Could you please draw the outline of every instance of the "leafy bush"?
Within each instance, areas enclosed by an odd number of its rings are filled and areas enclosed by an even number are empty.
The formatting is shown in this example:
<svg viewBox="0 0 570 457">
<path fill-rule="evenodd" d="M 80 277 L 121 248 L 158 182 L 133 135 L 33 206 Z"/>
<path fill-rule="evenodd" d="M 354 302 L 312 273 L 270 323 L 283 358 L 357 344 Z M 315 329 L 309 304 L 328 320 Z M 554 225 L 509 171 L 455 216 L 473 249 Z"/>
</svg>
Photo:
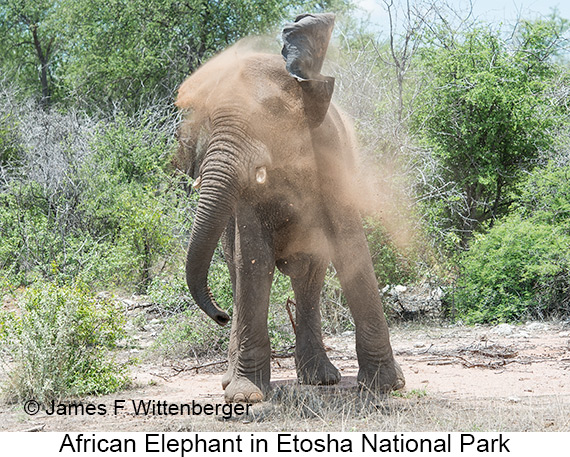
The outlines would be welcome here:
<svg viewBox="0 0 570 457">
<path fill-rule="evenodd" d="M 547 166 L 532 173 L 520 187 L 519 193 L 518 206 L 524 217 L 529 217 L 536 221 L 558 227 L 570 236 L 570 166 L 559 165 L 556 160 L 552 160 Z"/>
<path fill-rule="evenodd" d="M 18 159 L 21 151 L 19 149 L 17 134 L 17 129 L 14 123 L 13 115 L 10 113 L 6 113 L 0 112 L 0 167 L 13 163 Z"/>
<path fill-rule="evenodd" d="M 555 89 L 556 79 L 563 71 L 557 64 L 556 55 L 564 45 L 563 35 L 568 27 L 567 21 L 555 16 L 534 21 L 521 21 L 513 33 L 514 40 L 503 40 L 500 32 L 486 28 L 473 28 L 463 33 L 440 30 L 431 43 L 421 49 L 423 67 L 433 75 L 429 84 L 420 92 L 418 109 L 413 112 L 413 128 L 432 153 L 437 172 L 425 183 L 422 191 L 431 207 L 430 224 L 444 232 L 451 231 L 461 247 L 465 248 L 472 233 L 485 227 L 485 223 L 508 214 L 513 193 L 528 171 L 535 167 L 542 152 L 553 149 L 554 137 L 552 132 L 569 123 L 565 97 L 559 97 Z M 447 243 L 453 242 L 452 237 L 443 237 Z"/>
<path fill-rule="evenodd" d="M 83 230 L 100 240 L 108 240 L 116 246 L 108 254 L 112 266 L 121 265 L 114 278 L 116 283 L 134 284 L 143 290 L 150 282 L 153 269 L 159 261 L 169 257 L 174 253 L 180 253 L 180 235 L 188 224 L 187 217 L 193 202 L 167 172 L 173 143 L 170 120 L 143 113 L 139 118 L 128 120 L 119 115 L 112 123 L 103 126 L 97 133 L 93 142 L 93 154 L 83 169 L 85 188 L 80 208 L 83 219 Z"/>
<path fill-rule="evenodd" d="M 533 172 L 521 187 L 521 196 L 516 206 L 516 212 L 494 225 L 486 234 L 477 236 L 469 251 L 464 254 L 460 262 L 462 273 L 452 298 L 460 315 L 473 322 L 490 321 L 504 321 L 529 317 L 540 318 L 555 314 L 570 314 L 570 225 L 569 221 L 570 207 L 570 183 L 568 179 L 570 168 L 551 164 L 544 169 Z"/>
<path fill-rule="evenodd" d="M 229 342 L 230 327 L 220 327 L 209 318 L 194 304 L 188 304 L 189 293 L 184 279 L 183 264 L 177 273 L 155 278 L 149 286 L 148 291 L 150 300 L 171 316 L 167 320 L 164 330 L 157 340 L 154 350 L 168 357 L 209 357 L 226 353 Z M 272 348 L 278 351 L 284 350 L 293 344 L 294 336 L 290 322 L 284 306 L 288 298 L 293 296 L 289 278 L 276 271 L 270 299 L 268 322 L 268 330 Z M 209 285 L 216 300 L 221 308 L 231 314 L 233 306 L 233 293 L 228 269 L 219 252 L 215 255 L 209 271 Z"/>
<path fill-rule="evenodd" d="M 180 358 L 193 357 L 197 359 L 225 356 L 228 348 L 230 331 L 230 326 L 222 327 L 218 326 L 195 305 L 191 305 L 188 309 L 173 315 L 166 320 L 163 330 L 157 337 L 152 347 L 152 352 L 163 357 L 176 359 Z"/>
<path fill-rule="evenodd" d="M 323 333 L 331 335 L 339 334 L 345 331 L 354 331 L 355 327 L 353 318 L 341 288 L 340 282 L 332 265 L 326 273 L 324 286 L 321 295 L 321 317 Z"/>
<path fill-rule="evenodd" d="M 9 371 L 6 389 L 8 396 L 18 399 L 34 399 L 42 403 L 61 397 L 90 394 L 105 394 L 118 390 L 128 382 L 128 374 L 125 367 L 118 364 L 109 357 L 118 340 L 125 335 L 124 327 L 125 319 L 123 311 L 110 301 L 96 297 L 83 286 L 70 286 L 42 285 L 38 283 L 26 291 L 20 302 L 19 311 L 10 313 L 4 310 L 0 315 L 0 346 Z"/>
<path fill-rule="evenodd" d="M 549 225 L 534 223 L 516 216 L 512 216 L 499 223 L 485 235 L 480 235 L 461 261 L 463 273 L 459 280 L 454 297 L 457 311 L 472 322 L 496 322 L 533 317 L 543 317 L 557 310 L 569 288 L 570 270 L 570 258 L 568 248 L 570 244 L 570 237 Z"/>
<path fill-rule="evenodd" d="M 0 266 L 2 273 L 15 283 L 29 284 L 38 279 L 69 281 L 77 279 L 96 285 L 144 289 L 158 270 L 163 269 L 168 261 L 181 253 L 181 240 L 187 230 L 195 198 L 189 198 L 176 177 L 169 174 L 170 154 L 173 150 L 175 118 L 167 109 L 159 106 L 128 119 L 117 113 L 103 122 L 75 113 L 46 112 L 34 104 L 25 105 L 13 112 L 0 105 L 0 136 L 5 134 L 4 123 L 10 128 L 9 144 L 18 151 L 17 161 L 13 153 L 3 153 L 0 188 Z"/>
<path fill-rule="evenodd" d="M 416 273 L 410 261 L 392 241 L 389 235 L 382 225 L 374 220 L 369 219 L 365 221 L 365 228 L 370 251 L 374 267 L 375 273 L 381 287 L 388 284 L 399 284 L 406 283 L 415 279 Z"/>
</svg>

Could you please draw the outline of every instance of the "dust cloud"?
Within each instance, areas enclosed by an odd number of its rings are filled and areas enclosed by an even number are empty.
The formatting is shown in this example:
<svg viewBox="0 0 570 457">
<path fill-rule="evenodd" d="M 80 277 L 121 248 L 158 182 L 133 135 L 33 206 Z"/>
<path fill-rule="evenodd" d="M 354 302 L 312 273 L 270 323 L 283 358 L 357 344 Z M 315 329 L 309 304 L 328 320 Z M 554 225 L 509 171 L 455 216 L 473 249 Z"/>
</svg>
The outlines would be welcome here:
<svg viewBox="0 0 570 457">
<path fill-rule="evenodd" d="M 289 100 L 284 107 L 278 92 L 283 86 L 282 82 L 260 80 L 255 93 L 249 88 L 243 89 L 240 79 L 245 72 L 252 73 L 252 69 L 245 66 L 249 58 L 269 53 L 280 59 L 280 45 L 277 40 L 265 37 L 243 39 L 214 57 L 190 76 L 180 87 L 176 105 L 184 113 L 186 120 L 181 126 L 181 144 L 179 162 L 186 164 L 201 157 L 188 157 L 189 154 L 204 154 L 205 143 L 204 138 L 210 136 L 212 128 L 210 122 L 216 108 L 228 104 L 228 100 L 243 112 L 256 112 L 259 108 L 255 106 L 261 97 L 266 104 L 265 108 L 271 114 L 281 115 L 279 124 L 264 120 L 261 127 L 257 124 L 247 126 L 262 142 L 267 139 L 279 148 L 277 138 L 282 137 L 281 143 L 290 145 L 292 149 L 303 150 L 303 144 L 311 144 L 311 140 L 301 131 L 296 139 L 286 133 L 299 128 L 295 117 L 303 109 L 301 97 L 297 105 Z M 405 251 L 414 240 L 415 224 L 412 215 L 412 204 L 403 187 L 396 178 L 401 174 L 395 164 L 387 161 L 379 164 L 361 155 L 352 123 L 349 116 L 331 106 L 329 113 L 337 113 L 333 121 L 341 132 L 340 138 L 347 155 L 342 162 L 337 164 L 338 169 L 326 171 L 332 176 L 340 177 L 343 189 L 329 189 L 349 205 L 358 209 L 363 216 L 380 220 L 390 239 L 399 250 Z M 315 167 L 312 160 L 295 157 L 290 171 L 296 173 L 298 183 L 315 178 L 308 170 Z M 315 242 L 321 235 L 307 234 L 302 236 Z M 283 110 L 290 114 L 290 121 L 284 120 Z M 292 85 L 297 85 L 296 79 L 290 78 Z M 278 160 L 288 160 L 285 155 Z M 262 66 L 263 60 L 255 60 Z M 347 171 L 346 162 L 351 166 Z"/>
<path fill-rule="evenodd" d="M 394 163 L 386 160 L 379 164 L 369 159 L 363 159 L 360 168 L 359 184 L 362 197 L 362 204 L 361 211 L 364 217 L 369 217 L 380 220 L 390 239 L 399 250 L 403 252 L 410 248 L 416 238 L 416 226 L 418 222 L 414 220 L 413 207 L 413 202 L 408 194 L 404 184 L 399 181 L 403 174 Z"/>
</svg>

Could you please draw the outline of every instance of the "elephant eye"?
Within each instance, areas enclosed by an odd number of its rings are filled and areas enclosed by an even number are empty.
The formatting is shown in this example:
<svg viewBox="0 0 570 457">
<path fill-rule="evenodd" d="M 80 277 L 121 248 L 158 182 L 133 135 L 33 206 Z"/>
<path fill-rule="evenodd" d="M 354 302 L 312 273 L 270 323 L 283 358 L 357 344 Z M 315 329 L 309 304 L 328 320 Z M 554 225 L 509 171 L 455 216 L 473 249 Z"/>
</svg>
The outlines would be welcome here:
<svg viewBox="0 0 570 457">
<path fill-rule="evenodd" d="M 256 182 L 260 184 L 264 184 L 266 182 L 267 176 L 267 171 L 265 166 L 263 166 L 256 169 Z"/>
</svg>

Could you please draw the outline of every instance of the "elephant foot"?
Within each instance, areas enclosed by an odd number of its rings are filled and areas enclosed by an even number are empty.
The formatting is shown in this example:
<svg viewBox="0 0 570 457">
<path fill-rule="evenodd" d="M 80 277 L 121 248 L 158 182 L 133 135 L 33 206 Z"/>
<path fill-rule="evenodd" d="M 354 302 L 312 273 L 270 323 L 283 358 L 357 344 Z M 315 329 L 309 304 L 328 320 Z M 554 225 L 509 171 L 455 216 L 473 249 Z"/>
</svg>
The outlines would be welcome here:
<svg viewBox="0 0 570 457">
<path fill-rule="evenodd" d="M 373 392 L 384 393 L 401 389 L 405 386 L 405 378 L 402 370 L 399 364 L 394 360 L 389 364 L 378 366 L 365 366 L 360 368 L 358 373 L 357 380 L 359 386 L 364 389 L 367 389 Z"/>
<path fill-rule="evenodd" d="M 339 383 L 341 378 L 340 372 L 338 370 L 329 360 L 325 353 L 319 356 L 315 355 L 308 357 L 296 357 L 297 374 L 299 382 L 303 384 L 314 385 L 330 385 Z"/>
<path fill-rule="evenodd" d="M 230 366 L 222 378 L 222 388 L 225 390 L 232 380 L 234 371 L 233 369 L 234 368 Z"/>
<path fill-rule="evenodd" d="M 248 379 L 244 377 L 234 377 L 225 387 L 225 401 L 228 403 L 236 402 L 253 403 L 257 403 L 263 401 L 265 397 L 265 392 L 269 391 L 269 386 L 263 389 L 263 390 Z"/>
</svg>

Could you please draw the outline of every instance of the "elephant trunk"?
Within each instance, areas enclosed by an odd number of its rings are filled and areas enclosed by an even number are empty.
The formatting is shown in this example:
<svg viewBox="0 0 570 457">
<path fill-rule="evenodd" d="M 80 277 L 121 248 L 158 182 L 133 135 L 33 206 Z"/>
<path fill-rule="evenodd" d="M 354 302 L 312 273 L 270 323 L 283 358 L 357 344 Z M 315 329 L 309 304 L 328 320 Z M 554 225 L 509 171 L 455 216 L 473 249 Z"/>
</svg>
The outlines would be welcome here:
<svg viewBox="0 0 570 457">
<path fill-rule="evenodd" d="M 186 263 L 186 280 L 191 294 L 199 307 L 210 317 L 221 326 L 226 325 L 229 320 L 228 314 L 219 308 L 208 286 L 207 281 L 209 266 L 218 242 L 234 210 L 237 199 L 237 178 L 233 164 L 227 163 L 228 156 L 224 154 L 225 160 L 212 160 L 203 167 L 200 196 L 197 212 L 194 222 L 188 249 Z"/>
</svg>

